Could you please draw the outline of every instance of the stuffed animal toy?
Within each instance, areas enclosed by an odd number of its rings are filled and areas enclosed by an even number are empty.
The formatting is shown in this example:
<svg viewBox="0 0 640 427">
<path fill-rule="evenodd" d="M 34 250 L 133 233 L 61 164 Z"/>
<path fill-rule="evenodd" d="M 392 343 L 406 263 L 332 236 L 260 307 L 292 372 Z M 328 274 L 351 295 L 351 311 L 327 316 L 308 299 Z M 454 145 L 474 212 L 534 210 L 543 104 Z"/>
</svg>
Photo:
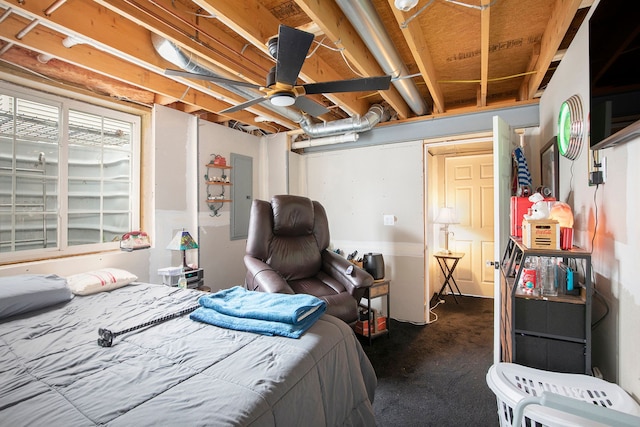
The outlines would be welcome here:
<svg viewBox="0 0 640 427">
<path fill-rule="evenodd" d="M 538 192 L 536 192 L 527 199 L 533 203 L 531 209 L 531 213 L 523 215 L 524 219 L 529 220 L 538 220 L 545 219 L 549 218 L 550 213 L 549 202 L 544 200 L 544 197 Z"/>
</svg>

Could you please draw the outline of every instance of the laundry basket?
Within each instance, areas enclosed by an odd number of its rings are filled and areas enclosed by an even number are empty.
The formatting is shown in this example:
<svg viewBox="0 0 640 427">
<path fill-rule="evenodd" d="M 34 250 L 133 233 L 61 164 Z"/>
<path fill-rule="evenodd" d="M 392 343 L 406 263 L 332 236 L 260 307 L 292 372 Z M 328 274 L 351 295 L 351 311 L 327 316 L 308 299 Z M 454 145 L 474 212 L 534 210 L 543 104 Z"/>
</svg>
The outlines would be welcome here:
<svg viewBox="0 0 640 427">
<path fill-rule="evenodd" d="M 499 363 L 490 367 L 486 377 L 487 384 L 497 397 L 498 413 L 501 427 L 512 426 L 515 406 L 524 399 L 542 396 L 543 392 L 552 393 L 556 395 L 565 396 L 612 410 L 608 411 L 614 420 L 616 411 L 640 417 L 640 406 L 618 385 L 588 375 L 550 372 L 531 368 L 511 363 Z M 522 426 L 577 426 L 582 427 L 607 425 L 580 416 L 580 411 L 576 410 L 572 413 L 538 405 L 529 405 L 524 411 Z M 612 421 L 611 425 L 617 425 Z"/>
</svg>

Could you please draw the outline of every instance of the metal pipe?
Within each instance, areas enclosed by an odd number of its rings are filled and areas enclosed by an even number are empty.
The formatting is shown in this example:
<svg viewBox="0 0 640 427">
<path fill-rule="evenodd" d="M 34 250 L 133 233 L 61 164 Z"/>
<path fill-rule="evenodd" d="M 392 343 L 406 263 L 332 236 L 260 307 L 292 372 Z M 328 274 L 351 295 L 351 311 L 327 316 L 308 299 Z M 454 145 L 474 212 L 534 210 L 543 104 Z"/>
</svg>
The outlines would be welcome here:
<svg viewBox="0 0 640 427">
<path fill-rule="evenodd" d="M 9 6 L 0 17 L 0 23 L 4 21 L 5 19 L 9 17 L 12 12 L 12 10 Z"/>
<path fill-rule="evenodd" d="M 5 53 L 12 47 L 14 46 L 14 43 L 10 42 L 7 42 L 0 50 L 0 56 L 1 56 Z"/>
<path fill-rule="evenodd" d="M 44 12 L 45 16 L 49 16 L 54 12 L 68 0 L 57 0 L 47 8 Z"/>
<path fill-rule="evenodd" d="M 348 142 L 356 142 L 359 138 L 359 134 L 352 132 L 345 134 L 337 135 L 320 138 L 309 139 L 305 140 L 299 141 L 292 143 L 292 149 L 298 149 L 307 148 L 313 146 L 328 145 L 341 143 Z"/>
<path fill-rule="evenodd" d="M 385 73 L 394 76 L 392 82 L 405 101 L 416 115 L 424 115 L 428 113 L 428 108 L 417 87 L 411 79 L 404 79 L 409 73 L 403 63 L 402 59 L 393 44 L 370 0 L 335 0 L 378 62 Z"/>
<path fill-rule="evenodd" d="M 309 117 L 305 117 L 299 123 L 301 127 L 311 138 L 348 133 L 349 132 L 362 132 L 370 130 L 377 124 L 382 121 L 386 121 L 390 118 L 390 114 L 389 110 L 378 104 L 374 104 L 370 108 L 364 116 L 357 116 L 349 118 L 336 120 L 331 122 L 321 123 L 312 123 Z"/>
<path fill-rule="evenodd" d="M 354 132 L 362 132 L 370 129 L 381 121 L 387 120 L 391 117 L 388 109 L 376 104 L 362 117 L 353 117 L 325 123 L 313 123 L 309 117 L 294 109 L 275 106 L 269 102 L 265 102 L 264 107 L 299 124 L 304 131 L 312 138 Z M 152 43 L 155 49 L 162 58 L 182 69 L 196 74 L 223 77 L 227 78 L 225 70 L 213 70 L 202 66 L 198 64 L 178 46 L 170 41 L 156 34 L 152 34 Z M 217 83 L 221 87 L 248 99 L 252 99 L 261 96 L 261 92 L 252 89 Z"/>
<path fill-rule="evenodd" d="M 39 24 L 39 19 L 33 19 L 30 24 L 29 24 L 15 36 L 18 40 L 20 40 L 25 36 Z"/>
</svg>

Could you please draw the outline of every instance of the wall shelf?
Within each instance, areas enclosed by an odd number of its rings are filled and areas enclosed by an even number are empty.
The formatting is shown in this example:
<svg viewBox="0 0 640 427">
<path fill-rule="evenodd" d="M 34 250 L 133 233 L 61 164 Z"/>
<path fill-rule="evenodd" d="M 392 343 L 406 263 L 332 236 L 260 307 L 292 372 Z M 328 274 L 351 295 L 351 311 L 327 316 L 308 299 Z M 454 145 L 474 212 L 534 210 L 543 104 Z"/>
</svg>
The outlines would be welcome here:
<svg viewBox="0 0 640 427">
<path fill-rule="evenodd" d="M 225 188 L 232 185 L 225 172 L 233 167 L 229 166 L 212 163 L 211 162 L 205 165 L 207 172 L 204 177 L 207 188 L 207 197 L 206 201 L 207 205 L 212 212 L 212 216 L 219 216 L 219 210 L 223 207 L 224 203 L 229 203 L 233 201 L 225 196 Z M 212 176 L 211 171 L 216 169 L 222 172 L 219 176 Z"/>
</svg>

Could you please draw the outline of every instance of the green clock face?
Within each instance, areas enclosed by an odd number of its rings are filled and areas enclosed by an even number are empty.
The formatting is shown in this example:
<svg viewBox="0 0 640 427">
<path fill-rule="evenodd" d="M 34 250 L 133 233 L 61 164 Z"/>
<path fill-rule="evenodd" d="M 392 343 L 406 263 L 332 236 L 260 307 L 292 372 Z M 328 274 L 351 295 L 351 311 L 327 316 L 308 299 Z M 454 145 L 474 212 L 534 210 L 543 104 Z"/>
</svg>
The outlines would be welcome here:
<svg viewBox="0 0 640 427">
<path fill-rule="evenodd" d="M 573 95 L 561 105 L 558 120 L 558 133 L 557 144 L 559 153 L 563 156 L 571 160 L 575 160 L 578 156 L 582 148 L 584 136 L 584 131 L 583 114 L 581 98 L 577 95 Z"/>
<path fill-rule="evenodd" d="M 571 137 L 571 113 L 569 105 L 566 101 L 561 104 L 558 122 L 558 138 L 557 140 L 559 153 L 564 156 L 568 153 Z"/>
</svg>

